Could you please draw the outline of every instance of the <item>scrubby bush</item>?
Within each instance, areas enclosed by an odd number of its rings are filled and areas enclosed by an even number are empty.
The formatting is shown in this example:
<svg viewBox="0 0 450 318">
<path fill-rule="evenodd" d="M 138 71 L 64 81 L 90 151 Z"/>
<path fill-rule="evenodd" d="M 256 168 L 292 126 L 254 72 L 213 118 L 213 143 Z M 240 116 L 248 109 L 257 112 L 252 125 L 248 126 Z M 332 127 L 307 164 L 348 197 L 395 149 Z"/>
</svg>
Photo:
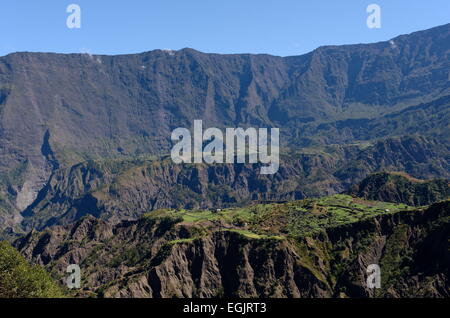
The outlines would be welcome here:
<svg viewBox="0 0 450 318">
<path fill-rule="evenodd" d="M 60 298 L 64 297 L 64 293 L 57 283 L 55 283 L 47 272 L 41 266 L 35 265 L 29 265 L 22 255 L 10 245 L 6 242 L 0 242 L 0 298 Z"/>
</svg>

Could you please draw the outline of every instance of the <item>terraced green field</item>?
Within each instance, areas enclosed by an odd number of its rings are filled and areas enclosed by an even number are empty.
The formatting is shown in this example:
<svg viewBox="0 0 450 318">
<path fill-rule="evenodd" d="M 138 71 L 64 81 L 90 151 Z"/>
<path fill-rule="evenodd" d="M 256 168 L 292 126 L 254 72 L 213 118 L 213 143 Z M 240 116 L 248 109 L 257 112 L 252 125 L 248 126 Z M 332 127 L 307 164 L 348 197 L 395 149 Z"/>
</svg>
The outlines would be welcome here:
<svg viewBox="0 0 450 318">
<path fill-rule="evenodd" d="M 166 209 L 151 212 L 143 216 L 150 219 L 165 218 L 175 219 L 188 225 L 196 225 L 218 230 L 235 231 L 247 237 L 256 239 L 271 238 L 279 239 L 285 237 L 292 237 L 308 235 L 320 231 L 325 228 L 337 226 L 358 221 L 378 215 L 396 213 L 403 210 L 412 210 L 416 208 L 401 204 L 374 201 L 370 201 L 352 197 L 348 195 L 339 194 L 318 199 L 309 199 L 280 204 L 259 204 L 241 208 L 233 208 L 221 210 L 182 210 Z"/>
</svg>

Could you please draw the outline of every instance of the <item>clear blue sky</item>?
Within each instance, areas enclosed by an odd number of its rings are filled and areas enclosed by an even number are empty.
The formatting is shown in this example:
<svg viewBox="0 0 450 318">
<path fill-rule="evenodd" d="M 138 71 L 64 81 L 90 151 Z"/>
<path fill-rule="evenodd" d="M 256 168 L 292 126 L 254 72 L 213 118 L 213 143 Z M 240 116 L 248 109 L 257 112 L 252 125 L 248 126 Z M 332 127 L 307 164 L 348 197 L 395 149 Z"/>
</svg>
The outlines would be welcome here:
<svg viewBox="0 0 450 318">
<path fill-rule="evenodd" d="M 65 53 L 89 52 L 93 54 L 116 54 L 135 53 L 156 49 L 177 49 L 189 47 L 205 52 L 228 53 L 265 53 L 284 56 L 306 53 L 322 45 L 364 43 L 386 40 L 399 35 L 444 24 L 450 23 L 450 0 L 238 0 L 31 0 L 0 0 L 0 55 L 18 51 L 60 52 Z M 372 3 L 380 4 L 382 11 L 382 29 L 369 29 L 366 25 L 366 7 Z M 66 8 L 70 3 L 78 4 L 82 11 L 82 29 L 69 29 L 66 25 Z"/>
</svg>

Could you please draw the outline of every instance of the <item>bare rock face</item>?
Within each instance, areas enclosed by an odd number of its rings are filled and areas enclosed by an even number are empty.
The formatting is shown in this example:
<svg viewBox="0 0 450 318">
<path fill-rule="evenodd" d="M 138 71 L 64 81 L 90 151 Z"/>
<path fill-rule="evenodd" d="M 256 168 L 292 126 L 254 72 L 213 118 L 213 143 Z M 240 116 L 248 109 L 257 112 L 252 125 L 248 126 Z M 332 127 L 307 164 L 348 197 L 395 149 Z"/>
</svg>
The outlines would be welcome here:
<svg viewBox="0 0 450 318">
<path fill-rule="evenodd" d="M 44 265 L 56 276 L 64 277 L 66 267 L 70 264 L 79 264 L 82 269 L 84 287 L 79 296 L 94 295 L 104 297 L 349 297 L 448 297 L 450 257 L 448 253 L 448 239 L 450 231 L 447 215 L 450 211 L 449 200 L 432 206 L 425 210 L 405 211 L 390 215 L 383 215 L 353 223 L 329 228 L 322 232 L 310 236 L 290 237 L 250 237 L 234 231 L 225 230 L 219 224 L 215 229 L 191 224 L 168 218 L 159 219 L 147 218 L 113 225 L 88 216 L 73 225 L 64 227 L 57 226 L 40 233 L 34 232 L 16 242 L 17 248 L 31 261 Z M 381 267 L 382 289 L 369 289 L 366 283 L 366 269 L 369 264 L 377 264 Z M 428 264 L 430 259 L 434 260 L 432 265 Z"/>
</svg>

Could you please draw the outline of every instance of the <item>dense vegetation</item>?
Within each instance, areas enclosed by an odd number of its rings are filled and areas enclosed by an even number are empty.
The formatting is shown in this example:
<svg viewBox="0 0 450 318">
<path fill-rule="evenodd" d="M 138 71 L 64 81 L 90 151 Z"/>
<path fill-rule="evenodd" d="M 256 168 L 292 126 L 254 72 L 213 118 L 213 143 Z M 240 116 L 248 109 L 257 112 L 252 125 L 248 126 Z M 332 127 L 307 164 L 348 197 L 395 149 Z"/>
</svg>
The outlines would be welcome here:
<svg viewBox="0 0 450 318">
<path fill-rule="evenodd" d="M 358 185 L 352 187 L 349 193 L 353 195 L 371 200 L 376 200 L 394 202 L 399 202 L 416 206 L 422 206 L 450 198 L 450 181 L 445 179 L 429 180 L 420 180 L 412 177 L 404 173 L 391 173 L 383 172 L 370 175 Z"/>
<path fill-rule="evenodd" d="M 29 265 L 22 255 L 19 252 L 6 242 L 0 242 L 0 298 L 58 298 L 65 297 L 63 290 L 50 276 L 43 267 L 36 265 Z"/>
</svg>

